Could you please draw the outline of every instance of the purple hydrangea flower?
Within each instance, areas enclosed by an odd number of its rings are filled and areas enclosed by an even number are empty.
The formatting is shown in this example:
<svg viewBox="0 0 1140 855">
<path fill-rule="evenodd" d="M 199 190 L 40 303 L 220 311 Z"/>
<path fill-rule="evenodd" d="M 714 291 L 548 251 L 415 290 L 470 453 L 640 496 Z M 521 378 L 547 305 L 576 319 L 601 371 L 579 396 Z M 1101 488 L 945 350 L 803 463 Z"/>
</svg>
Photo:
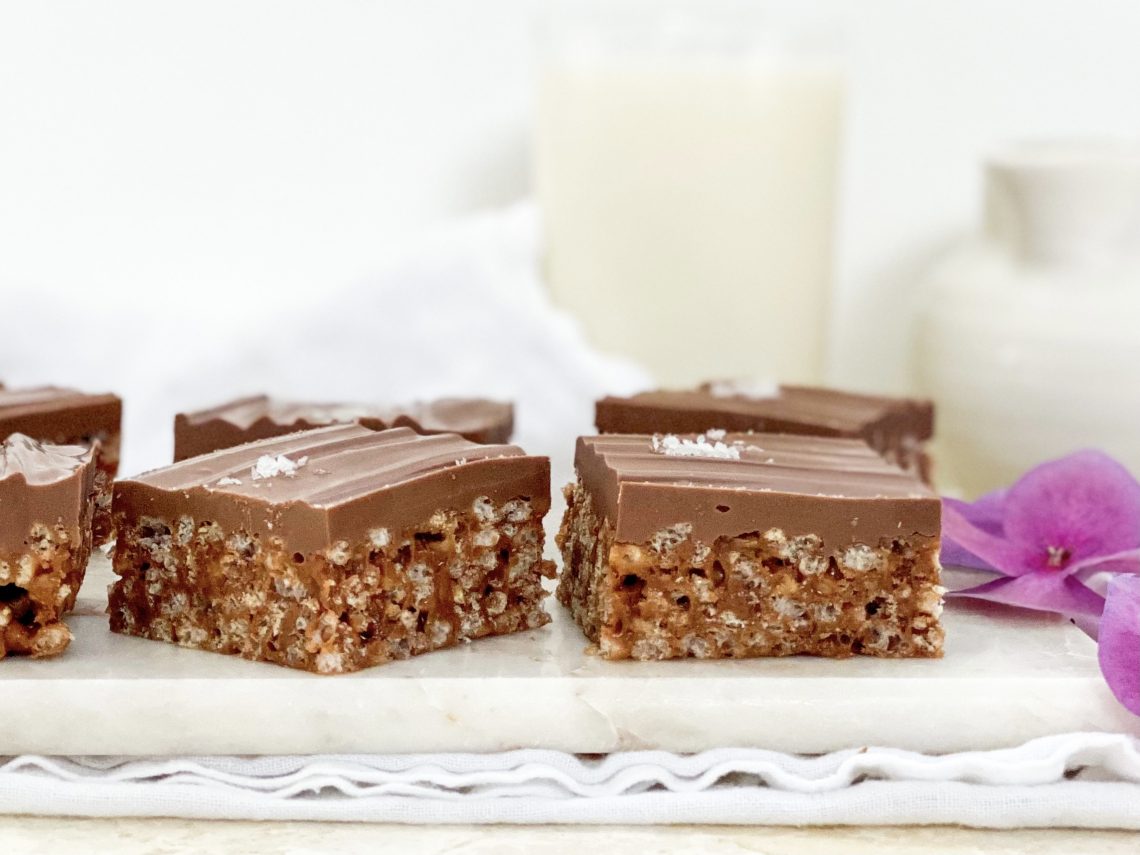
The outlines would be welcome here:
<svg viewBox="0 0 1140 855">
<path fill-rule="evenodd" d="M 1140 575 L 1140 523 L 1140 485 L 1123 466 L 1101 452 L 1084 451 L 1035 467 L 1007 490 L 987 495 L 972 505 L 946 498 L 943 508 L 943 564 L 993 571 L 995 578 L 984 583 L 951 594 L 1066 615 L 1099 636 L 1101 665 L 1110 687 L 1126 707 L 1140 715 Z"/>
<path fill-rule="evenodd" d="M 1134 713 L 1140 716 L 1140 575 L 1119 575 L 1110 582 L 1107 589 L 1106 604 L 1100 621 L 1098 658 L 1102 672 L 1114 694 L 1124 706 Z"/>
</svg>

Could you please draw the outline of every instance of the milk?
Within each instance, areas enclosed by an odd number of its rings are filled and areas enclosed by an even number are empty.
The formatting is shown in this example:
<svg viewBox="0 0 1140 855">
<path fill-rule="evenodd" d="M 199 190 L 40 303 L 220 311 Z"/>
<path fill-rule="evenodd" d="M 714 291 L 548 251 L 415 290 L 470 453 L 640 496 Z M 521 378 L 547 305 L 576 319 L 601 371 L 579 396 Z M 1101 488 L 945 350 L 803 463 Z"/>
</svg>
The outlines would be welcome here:
<svg viewBox="0 0 1140 855">
<path fill-rule="evenodd" d="M 751 376 L 798 382 L 819 382 L 822 376 L 832 265 L 832 229 L 843 84 L 838 66 L 823 59 L 785 57 L 642 54 L 553 59 L 541 74 L 538 101 L 536 176 L 546 235 L 546 273 L 554 298 L 578 317 L 597 346 L 639 359 L 665 385 L 684 385 L 708 378 Z"/>
</svg>

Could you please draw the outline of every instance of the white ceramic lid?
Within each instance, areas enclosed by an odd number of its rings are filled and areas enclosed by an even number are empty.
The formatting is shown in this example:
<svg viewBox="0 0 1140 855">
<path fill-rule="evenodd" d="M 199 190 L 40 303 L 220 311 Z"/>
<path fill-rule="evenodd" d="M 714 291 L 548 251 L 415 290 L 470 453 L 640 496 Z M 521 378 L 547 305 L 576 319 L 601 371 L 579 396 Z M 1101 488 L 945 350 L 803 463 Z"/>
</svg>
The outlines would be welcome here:
<svg viewBox="0 0 1140 855">
<path fill-rule="evenodd" d="M 986 162 L 985 231 L 990 238 L 1005 245 L 1020 258 L 1031 263 L 1098 266 L 1140 262 L 1140 141 L 1073 140 L 1016 144 L 990 157 Z"/>
</svg>

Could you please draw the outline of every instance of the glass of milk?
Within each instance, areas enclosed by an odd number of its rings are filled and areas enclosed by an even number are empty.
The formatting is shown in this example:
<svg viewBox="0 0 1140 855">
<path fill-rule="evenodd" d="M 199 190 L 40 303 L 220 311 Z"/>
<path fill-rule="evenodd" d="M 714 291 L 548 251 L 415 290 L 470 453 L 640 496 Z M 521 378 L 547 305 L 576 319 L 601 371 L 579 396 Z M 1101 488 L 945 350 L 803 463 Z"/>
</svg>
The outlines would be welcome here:
<svg viewBox="0 0 1140 855">
<path fill-rule="evenodd" d="M 548 17 L 539 80 L 536 139 L 536 181 L 546 239 L 545 272 L 555 300 L 578 316 L 596 346 L 640 360 L 664 385 L 685 385 L 709 378 L 746 377 L 809 383 L 822 381 L 830 302 L 835 196 L 843 84 L 834 33 L 786 8 L 760 2 L 658 2 L 578 5 Z"/>
</svg>

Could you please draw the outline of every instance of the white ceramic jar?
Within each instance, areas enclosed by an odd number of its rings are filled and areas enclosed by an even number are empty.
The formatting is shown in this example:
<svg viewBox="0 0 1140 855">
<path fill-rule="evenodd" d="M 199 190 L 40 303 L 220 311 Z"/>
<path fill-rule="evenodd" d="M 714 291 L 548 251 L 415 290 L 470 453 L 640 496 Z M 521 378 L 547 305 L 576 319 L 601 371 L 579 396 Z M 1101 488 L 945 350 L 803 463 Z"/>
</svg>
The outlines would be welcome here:
<svg viewBox="0 0 1140 855">
<path fill-rule="evenodd" d="M 939 485 L 970 497 L 1009 483 L 1035 463 L 1084 447 L 1099 447 L 1120 458 L 1140 477 L 1140 143 L 1072 142 L 1016 146 L 987 162 L 985 218 L 982 237 L 955 252 L 931 272 L 917 330 L 916 377 L 919 390 L 933 397 L 938 405 Z"/>
</svg>

